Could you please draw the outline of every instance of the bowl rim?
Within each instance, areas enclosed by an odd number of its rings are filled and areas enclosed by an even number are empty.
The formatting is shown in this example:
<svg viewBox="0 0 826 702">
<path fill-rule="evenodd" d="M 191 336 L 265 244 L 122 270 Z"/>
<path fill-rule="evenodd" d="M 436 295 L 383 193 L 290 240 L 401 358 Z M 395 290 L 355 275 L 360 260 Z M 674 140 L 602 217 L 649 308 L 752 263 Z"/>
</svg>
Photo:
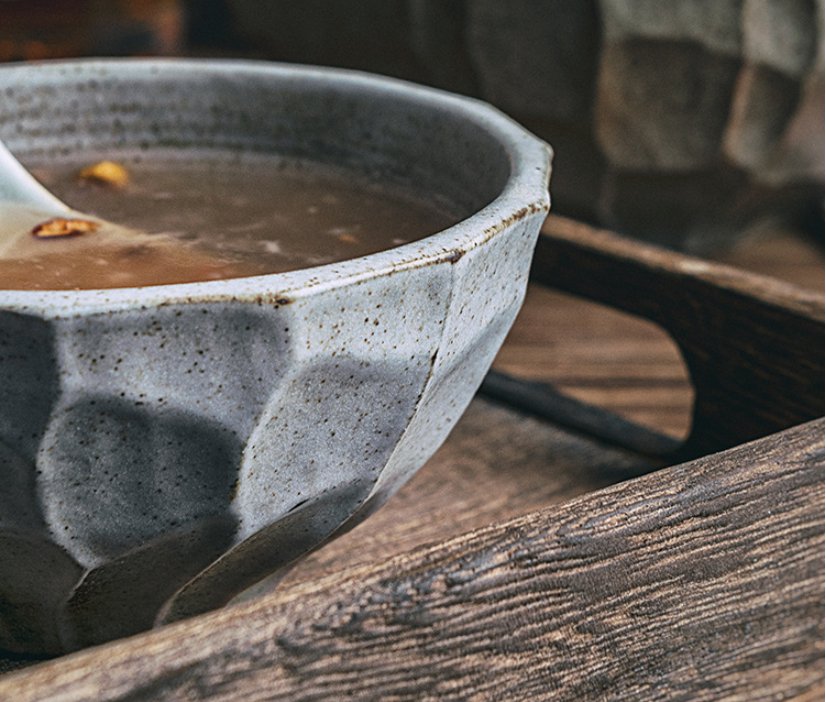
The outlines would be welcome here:
<svg viewBox="0 0 826 702">
<path fill-rule="evenodd" d="M 510 161 L 510 174 L 496 198 L 456 224 L 424 238 L 361 257 L 292 271 L 218 280 L 138 287 L 78 290 L 0 290 L 0 310 L 54 319 L 185 304 L 246 303 L 281 306 L 325 291 L 408 270 L 449 261 L 455 264 L 462 256 L 520 220 L 550 210 L 549 184 L 553 154 L 551 147 L 489 103 L 406 81 L 355 70 L 242 59 L 110 58 L 49 61 L 0 67 L 0 75 L 19 72 L 21 86 L 27 73 L 53 71 L 56 77 L 69 65 L 76 75 L 135 78 L 184 69 L 189 74 L 270 76 L 282 78 L 376 91 L 401 101 L 416 102 L 426 108 L 448 111 L 481 127 L 499 142 Z"/>
</svg>

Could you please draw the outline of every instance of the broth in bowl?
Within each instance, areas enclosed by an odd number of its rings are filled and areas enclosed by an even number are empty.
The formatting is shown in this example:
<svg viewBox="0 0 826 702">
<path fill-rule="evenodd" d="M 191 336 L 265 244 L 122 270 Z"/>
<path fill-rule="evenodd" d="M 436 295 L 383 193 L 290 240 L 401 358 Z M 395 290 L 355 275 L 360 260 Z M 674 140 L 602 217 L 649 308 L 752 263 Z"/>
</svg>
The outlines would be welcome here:
<svg viewBox="0 0 826 702">
<path fill-rule="evenodd" d="M 290 271 L 363 256 L 429 236 L 456 223 L 460 218 L 449 206 L 400 187 L 373 183 L 367 176 L 309 161 L 289 160 L 271 156 L 201 154 L 196 158 L 171 151 L 145 159 L 136 154 L 120 154 L 115 157 L 129 175 L 128 183 L 108 184 L 79 176 L 89 164 L 89 159 L 68 158 L 48 163 L 29 162 L 30 170 L 46 187 L 73 208 L 146 233 L 136 238 L 105 239 L 94 232 L 53 238 L 21 237 L 0 255 L 0 289 L 56 290 L 137 287 L 233 278 Z"/>
</svg>

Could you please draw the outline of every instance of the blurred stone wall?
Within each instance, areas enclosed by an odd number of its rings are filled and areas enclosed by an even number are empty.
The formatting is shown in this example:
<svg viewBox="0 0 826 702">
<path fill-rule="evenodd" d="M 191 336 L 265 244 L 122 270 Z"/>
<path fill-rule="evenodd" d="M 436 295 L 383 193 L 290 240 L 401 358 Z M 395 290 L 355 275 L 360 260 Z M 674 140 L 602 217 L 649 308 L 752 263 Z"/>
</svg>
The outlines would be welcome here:
<svg viewBox="0 0 826 702">
<path fill-rule="evenodd" d="M 823 238 L 824 109 L 823 0 L 0 0 L 0 61 L 103 55 L 186 55 L 248 57 L 357 68 L 408 79 L 489 100 L 555 146 L 556 156 L 552 190 L 555 211 L 608 225 L 634 235 L 685 248 L 708 251 L 758 221 L 780 217 Z"/>
<path fill-rule="evenodd" d="M 194 40 L 206 45 L 220 23 L 226 44 L 265 58 L 359 68 L 413 80 L 485 99 L 504 110 L 555 146 L 556 156 L 553 190 L 555 211 L 589 219 L 665 244 L 708 250 L 761 218 L 779 217 L 823 231 L 823 0 L 411 0 L 226 0 Z M 195 22 L 204 5 L 193 0 L 189 8 Z"/>
<path fill-rule="evenodd" d="M 0 0 L 0 62 L 72 58 L 88 56 L 173 55 L 179 53 L 184 44 L 185 15 L 183 0 Z M 206 0 L 205 7 L 212 1 Z"/>
</svg>

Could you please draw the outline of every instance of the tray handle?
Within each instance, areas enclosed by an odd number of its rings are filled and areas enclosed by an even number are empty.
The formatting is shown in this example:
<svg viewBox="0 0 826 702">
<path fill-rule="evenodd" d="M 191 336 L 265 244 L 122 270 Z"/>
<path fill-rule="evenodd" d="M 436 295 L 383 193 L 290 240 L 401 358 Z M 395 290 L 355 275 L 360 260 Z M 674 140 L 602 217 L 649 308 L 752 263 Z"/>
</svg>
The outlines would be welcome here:
<svg viewBox="0 0 826 702">
<path fill-rule="evenodd" d="M 647 453 L 682 460 L 721 450 L 821 416 L 824 412 L 824 298 L 775 280 L 630 240 L 567 218 L 550 216 L 540 236 L 531 275 L 534 282 L 648 319 L 671 335 L 684 357 L 695 392 L 691 429 L 686 440 L 680 444 L 602 410 L 567 398 L 550 387 L 528 382 L 522 389 L 521 397 L 533 396 L 533 410 L 586 432 L 613 443 Z M 504 387 L 517 381 L 497 373 L 486 381 L 487 393 L 501 396 Z M 521 393 L 511 387 L 511 399 Z"/>
</svg>

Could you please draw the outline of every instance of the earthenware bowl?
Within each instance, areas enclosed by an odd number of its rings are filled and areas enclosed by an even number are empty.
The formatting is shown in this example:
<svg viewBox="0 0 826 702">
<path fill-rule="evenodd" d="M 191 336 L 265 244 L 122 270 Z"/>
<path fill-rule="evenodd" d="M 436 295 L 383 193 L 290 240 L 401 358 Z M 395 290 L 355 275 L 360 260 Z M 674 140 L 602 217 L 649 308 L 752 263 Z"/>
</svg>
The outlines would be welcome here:
<svg viewBox="0 0 826 702">
<path fill-rule="evenodd" d="M 463 210 L 464 221 L 424 240 L 345 262 L 281 274 L 190 284 L 92 291 L 0 291 L 0 648 L 55 654 L 122 636 L 215 607 L 369 514 L 414 473 L 444 440 L 475 392 L 521 305 L 537 232 L 548 209 L 549 148 L 486 104 L 396 81 L 350 72 L 249 62 L 109 60 L 0 67 L 0 137 L 21 160 L 69 152 L 142 149 L 150 159 L 154 149 L 262 151 L 333 162 L 386 181 L 427 187 Z"/>
</svg>

